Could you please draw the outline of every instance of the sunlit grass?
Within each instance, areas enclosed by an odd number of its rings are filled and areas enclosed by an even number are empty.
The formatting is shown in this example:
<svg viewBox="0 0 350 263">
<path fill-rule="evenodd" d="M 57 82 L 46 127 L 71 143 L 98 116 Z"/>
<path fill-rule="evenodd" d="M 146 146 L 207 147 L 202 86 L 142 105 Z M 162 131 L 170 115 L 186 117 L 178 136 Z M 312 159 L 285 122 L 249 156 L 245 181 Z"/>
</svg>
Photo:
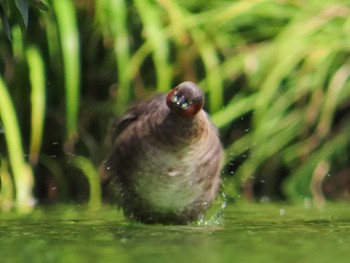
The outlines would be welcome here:
<svg viewBox="0 0 350 263">
<path fill-rule="evenodd" d="M 146 0 L 135 0 L 134 2 L 143 25 L 143 29 L 145 38 L 148 39 L 152 47 L 152 54 L 156 77 L 157 91 L 164 92 L 168 90 L 171 85 L 171 75 L 172 77 L 171 67 L 169 59 L 170 55 L 169 44 L 168 39 L 164 35 L 164 27 L 162 24 L 161 10 L 157 8 L 157 4 L 152 1 Z"/>
<path fill-rule="evenodd" d="M 32 192 L 34 185 L 32 169 L 26 162 L 24 159 L 24 155 L 22 147 L 22 141 L 19 127 L 14 107 L 6 86 L 2 79 L 0 77 L 0 117 L 5 128 L 5 137 L 9 154 L 9 161 L 14 179 L 14 184 L 16 193 L 14 202 L 15 207 L 20 211 L 25 211 L 30 210 L 34 203 Z M 11 191 L 2 186 L 1 193 Z M 8 181 L 8 177 L 6 173 L 4 179 Z M 6 184 L 11 188 L 11 183 Z"/>
<path fill-rule="evenodd" d="M 15 200 L 15 189 L 11 175 L 10 175 L 7 162 L 4 162 L 2 166 L 0 168 L 1 181 L 0 196 L 0 206 L 2 211 L 7 211 L 11 210 L 14 206 Z"/>
<path fill-rule="evenodd" d="M 30 73 L 30 80 L 32 89 L 31 96 L 31 107 L 32 111 L 31 116 L 31 143 L 29 153 L 29 158 L 32 164 L 37 164 L 42 142 L 43 130 L 44 126 L 46 101 L 45 78 L 45 72 L 41 54 L 34 48 L 28 48 L 27 51 L 27 57 Z"/>
</svg>

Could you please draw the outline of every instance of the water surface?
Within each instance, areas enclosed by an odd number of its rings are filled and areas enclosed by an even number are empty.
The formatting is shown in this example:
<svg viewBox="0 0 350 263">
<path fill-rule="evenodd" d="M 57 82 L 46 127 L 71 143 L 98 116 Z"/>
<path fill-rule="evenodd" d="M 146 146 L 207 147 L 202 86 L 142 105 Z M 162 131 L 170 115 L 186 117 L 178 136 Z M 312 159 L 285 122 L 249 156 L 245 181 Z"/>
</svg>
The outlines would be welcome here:
<svg viewBox="0 0 350 263">
<path fill-rule="evenodd" d="M 12 213 L 0 215 L 0 248 L 1 262 L 117 262 L 201 262 L 337 262 L 350 262 L 350 213 L 349 204 L 328 204 L 321 209 L 298 206 L 263 204 L 231 204 L 224 210 L 225 223 L 220 225 L 200 226 L 196 225 L 184 226 L 170 226 L 133 224 L 124 220 L 120 212 L 112 207 L 105 207 L 98 211 L 89 211 L 81 207 L 74 206 L 64 207 L 39 208 L 29 215 L 20 215 Z"/>
</svg>

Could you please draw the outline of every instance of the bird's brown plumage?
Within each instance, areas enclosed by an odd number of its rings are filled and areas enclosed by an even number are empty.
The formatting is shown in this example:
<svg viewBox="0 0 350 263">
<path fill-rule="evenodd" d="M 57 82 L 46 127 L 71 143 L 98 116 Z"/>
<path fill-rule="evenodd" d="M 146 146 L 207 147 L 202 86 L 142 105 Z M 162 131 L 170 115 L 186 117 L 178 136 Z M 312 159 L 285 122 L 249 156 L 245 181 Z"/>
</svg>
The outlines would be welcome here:
<svg viewBox="0 0 350 263">
<path fill-rule="evenodd" d="M 202 216 L 215 198 L 220 184 L 220 172 L 223 155 L 222 147 L 216 129 L 210 121 L 206 113 L 202 110 L 203 98 L 191 98 L 195 96 L 204 96 L 196 85 L 190 82 L 185 82 L 178 85 L 174 93 L 178 94 L 178 98 L 161 95 L 139 103 L 131 107 L 120 120 L 116 122 L 112 132 L 113 142 L 111 153 L 104 163 L 104 173 L 111 178 L 111 184 L 115 186 L 116 197 L 118 205 L 123 208 L 125 215 L 132 219 L 146 223 L 185 224 L 198 219 Z M 174 110 L 172 106 L 178 106 L 180 110 Z M 201 103 L 199 110 L 196 99 Z M 175 102 L 175 105 L 168 105 Z"/>
</svg>

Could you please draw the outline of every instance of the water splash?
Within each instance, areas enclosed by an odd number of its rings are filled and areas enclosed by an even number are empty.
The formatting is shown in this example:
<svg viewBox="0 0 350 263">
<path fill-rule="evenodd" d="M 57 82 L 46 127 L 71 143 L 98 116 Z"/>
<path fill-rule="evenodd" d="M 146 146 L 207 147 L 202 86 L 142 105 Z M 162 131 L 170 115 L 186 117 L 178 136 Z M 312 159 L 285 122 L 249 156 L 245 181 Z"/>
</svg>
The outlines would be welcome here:
<svg viewBox="0 0 350 263">
<path fill-rule="evenodd" d="M 225 193 L 221 191 L 221 196 L 219 196 L 215 202 L 209 210 L 206 216 L 202 216 L 198 221 L 197 219 L 197 225 L 202 226 L 223 225 L 224 225 L 225 221 L 224 215 L 224 211 L 227 205 L 227 198 Z"/>
</svg>

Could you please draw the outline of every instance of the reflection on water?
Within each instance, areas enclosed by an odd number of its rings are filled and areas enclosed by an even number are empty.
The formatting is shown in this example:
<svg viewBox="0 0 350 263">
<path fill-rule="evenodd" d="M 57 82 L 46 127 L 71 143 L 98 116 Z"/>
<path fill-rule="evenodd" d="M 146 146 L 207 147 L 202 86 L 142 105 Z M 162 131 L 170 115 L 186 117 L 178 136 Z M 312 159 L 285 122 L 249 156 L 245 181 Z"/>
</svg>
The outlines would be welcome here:
<svg viewBox="0 0 350 263">
<path fill-rule="evenodd" d="M 311 209 L 263 204 L 264 205 L 229 205 L 225 211 L 225 224 L 208 226 L 175 226 L 145 225 L 126 222 L 120 213 L 111 207 L 106 207 L 99 211 L 94 212 L 74 207 L 58 207 L 48 210 L 41 209 L 30 215 L 22 216 L 11 214 L 2 214 L 0 222 L 0 248 L 1 262 L 265 262 L 346 262 L 350 257 L 349 245 L 350 241 L 350 215 L 347 204 L 328 205 L 322 210 Z"/>
</svg>

